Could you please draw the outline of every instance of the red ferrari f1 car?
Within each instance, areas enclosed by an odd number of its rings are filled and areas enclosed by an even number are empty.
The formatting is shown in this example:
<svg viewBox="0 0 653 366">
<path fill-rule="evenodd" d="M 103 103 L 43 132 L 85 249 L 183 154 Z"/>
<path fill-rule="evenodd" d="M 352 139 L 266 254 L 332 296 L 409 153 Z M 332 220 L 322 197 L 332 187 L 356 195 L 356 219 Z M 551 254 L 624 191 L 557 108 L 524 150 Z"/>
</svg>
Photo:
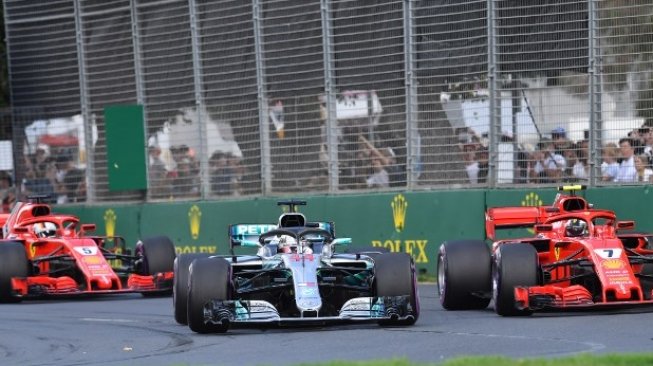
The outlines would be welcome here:
<svg viewBox="0 0 653 366">
<path fill-rule="evenodd" d="M 18 202 L 9 214 L 0 215 L 0 222 L 3 226 L 3 237 L 0 241 L 0 302 L 16 302 L 28 297 L 125 292 L 140 292 L 144 295 L 164 294 L 172 292 L 173 264 L 176 256 L 173 243 L 166 236 L 152 237 L 138 242 L 132 254 L 121 237 L 92 236 L 87 234 L 95 230 L 95 224 L 81 224 L 76 216 L 51 213 L 51 207 L 37 199 L 33 202 Z"/>
<path fill-rule="evenodd" d="M 505 316 L 529 315 L 534 311 L 626 307 L 649 304 L 653 306 L 653 235 L 632 232 L 634 221 L 618 221 L 613 211 L 593 208 L 584 198 L 573 193 L 585 187 L 577 185 L 562 187 L 552 206 L 490 208 L 486 213 L 486 236 L 494 241 L 490 248 L 486 242 L 478 240 L 447 241 L 441 245 L 438 257 L 438 286 L 441 304 L 446 310 L 483 309 L 493 300 L 496 313 Z M 534 236 L 499 240 L 495 239 L 496 229 L 510 229 L 514 231 L 517 227 L 534 230 Z"/>
</svg>

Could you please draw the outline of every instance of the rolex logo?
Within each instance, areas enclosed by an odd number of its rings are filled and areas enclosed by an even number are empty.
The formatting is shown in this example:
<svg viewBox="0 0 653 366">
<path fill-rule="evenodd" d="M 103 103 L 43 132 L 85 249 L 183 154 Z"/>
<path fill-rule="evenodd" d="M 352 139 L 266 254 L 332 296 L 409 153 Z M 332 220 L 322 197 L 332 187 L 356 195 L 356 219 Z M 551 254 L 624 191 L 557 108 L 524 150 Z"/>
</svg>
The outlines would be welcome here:
<svg viewBox="0 0 653 366">
<path fill-rule="evenodd" d="M 521 206 L 539 206 L 543 205 L 543 202 L 536 193 L 532 192 L 528 194 L 527 194 L 524 200 L 521 201 Z"/>
<path fill-rule="evenodd" d="M 193 205 L 190 209 L 188 213 L 190 226 L 191 236 L 195 240 L 199 237 L 200 229 L 201 215 L 201 210 L 197 205 Z"/>
<path fill-rule="evenodd" d="M 392 199 L 394 200 L 390 203 L 392 208 L 394 225 L 397 232 L 401 232 L 405 226 L 405 219 L 408 203 L 403 195 L 399 194 Z"/>
<path fill-rule="evenodd" d="M 521 201 L 521 206 L 539 206 L 543 205 L 543 202 L 537 194 L 533 192 L 527 194 L 525 198 Z M 534 229 L 530 228 L 526 230 L 531 233 L 535 233 Z M 555 253 L 556 255 L 556 260 L 557 260 L 559 253 L 559 251 Z"/>
<path fill-rule="evenodd" d="M 111 237 L 115 236 L 115 231 L 116 221 L 117 217 L 115 213 L 112 209 L 107 209 L 104 214 L 104 218 L 106 234 L 107 237 Z"/>
</svg>

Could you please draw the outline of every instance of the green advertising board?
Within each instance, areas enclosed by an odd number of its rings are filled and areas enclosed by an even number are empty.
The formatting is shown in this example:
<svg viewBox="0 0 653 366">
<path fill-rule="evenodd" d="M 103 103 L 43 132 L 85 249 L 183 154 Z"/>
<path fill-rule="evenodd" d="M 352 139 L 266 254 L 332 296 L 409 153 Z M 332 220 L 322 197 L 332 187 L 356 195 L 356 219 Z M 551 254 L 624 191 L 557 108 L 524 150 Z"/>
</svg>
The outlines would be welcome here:
<svg viewBox="0 0 653 366">
<path fill-rule="evenodd" d="M 336 236 L 353 238 L 354 245 L 383 247 L 395 252 L 406 252 L 413 256 L 419 269 L 434 275 L 439 245 L 446 240 L 485 238 L 484 214 L 487 207 L 506 206 L 530 206 L 551 204 L 558 191 L 553 188 L 507 189 L 411 192 L 356 195 L 300 197 L 309 203 L 301 208 L 309 221 L 335 221 Z M 99 206 L 63 206 L 58 210 L 79 215 L 84 222 L 96 222 L 99 235 L 123 235 L 130 246 L 140 238 L 158 235 L 167 235 L 173 240 L 179 253 L 202 252 L 224 254 L 229 252 L 227 228 L 230 223 L 276 223 L 282 211 L 274 198 L 258 198 L 247 200 L 105 205 Z M 580 193 L 597 207 L 615 210 L 620 218 L 636 220 L 639 230 L 653 232 L 653 224 L 649 212 L 653 198 L 648 187 L 616 187 L 612 188 L 595 188 Z"/>
</svg>

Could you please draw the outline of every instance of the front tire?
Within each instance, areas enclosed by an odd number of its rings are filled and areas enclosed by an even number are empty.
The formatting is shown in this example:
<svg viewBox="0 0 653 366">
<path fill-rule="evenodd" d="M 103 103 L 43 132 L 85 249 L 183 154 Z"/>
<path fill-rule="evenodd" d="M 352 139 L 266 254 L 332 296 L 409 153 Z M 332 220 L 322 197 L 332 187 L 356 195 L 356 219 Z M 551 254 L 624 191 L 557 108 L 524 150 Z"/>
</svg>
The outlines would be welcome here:
<svg viewBox="0 0 653 366">
<path fill-rule="evenodd" d="M 180 324 L 184 325 L 188 325 L 187 315 L 187 311 L 189 272 L 189 268 L 193 261 L 200 258 L 206 258 L 210 256 L 210 254 L 204 253 L 194 253 L 190 254 L 181 254 L 175 259 L 174 264 L 173 291 L 173 303 L 175 320 Z"/>
<path fill-rule="evenodd" d="M 495 264 L 493 272 L 493 296 L 495 311 L 498 314 L 504 316 L 524 316 L 533 314 L 531 309 L 518 309 L 515 304 L 514 288 L 518 286 L 530 287 L 538 285 L 538 270 L 539 264 L 537 252 L 534 247 L 528 244 L 520 243 L 504 244 L 499 247 L 495 254 Z"/>
<path fill-rule="evenodd" d="M 476 240 L 446 241 L 440 246 L 437 265 L 438 283 L 438 290 L 441 306 L 447 310 L 458 310 L 485 309 L 491 301 L 490 294 L 492 290 L 492 274 L 491 255 L 489 247 L 484 241 Z"/>
<path fill-rule="evenodd" d="M 29 263 L 24 245 L 19 242 L 7 242 L 5 243 L 0 243 L 0 302 L 11 303 L 20 302 L 22 298 L 14 295 L 12 285 L 12 278 L 17 277 L 25 277 L 29 276 Z"/>
<path fill-rule="evenodd" d="M 153 275 L 157 273 L 172 272 L 174 267 L 174 261 L 176 257 L 175 247 L 171 240 L 166 236 L 158 236 L 144 239 L 142 241 L 143 256 L 146 274 Z"/>
<path fill-rule="evenodd" d="M 420 311 L 414 262 L 412 257 L 405 253 L 384 253 L 379 255 L 374 259 L 375 265 L 375 284 L 377 296 L 409 296 L 409 301 L 412 312 L 412 317 L 402 320 L 385 320 L 379 321 L 380 325 L 413 325 L 418 320 Z"/>
<path fill-rule="evenodd" d="M 228 330 L 229 324 L 225 323 L 219 325 L 210 323 L 205 323 L 204 318 L 204 307 L 211 300 L 231 300 L 231 264 L 222 258 L 215 257 L 213 258 L 202 258 L 194 260 L 190 266 L 189 275 L 187 315 L 188 324 L 191 330 L 198 333 L 223 333 Z"/>
</svg>

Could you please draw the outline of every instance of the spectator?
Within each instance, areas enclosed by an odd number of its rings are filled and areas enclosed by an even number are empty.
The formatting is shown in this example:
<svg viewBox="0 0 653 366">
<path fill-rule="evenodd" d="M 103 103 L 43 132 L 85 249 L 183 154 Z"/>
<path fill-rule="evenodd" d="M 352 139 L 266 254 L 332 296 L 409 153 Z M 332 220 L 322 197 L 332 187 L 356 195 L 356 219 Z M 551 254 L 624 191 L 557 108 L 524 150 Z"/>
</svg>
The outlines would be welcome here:
<svg viewBox="0 0 653 366">
<path fill-rule="evenodd" d="M 561 155 L 556 153 L 553 141 L 549 140 L 544 140 L 539 143 L 539 149 L 533 153 L 533 161 L 530 162 L 529 175 L 531 182 L 540 183 L 549 183 L 561 181 L 562 177 L 567 165 L 565 158 Z"/>
<path fill-rule="evenodd" d="M 63 181 L 64 190 L 69 202 L 82 202 L 86 200 L 86 191 L 85 172 L 77 167 L 74 163 L 72 159 L 67 160 L 68 167 L 65 174 Z"/>
<path fill-rule="evenodd" d="M 45 176 L 46 171 L 48 162 L 47 159 L 50 157 L 48 145 L 42 144 L 38 144 L 37 148 L 35 153 L 30 160 L 31 166 L 34 171 L 36 175 L 41 177 Z"/>
<path fill-rule="evenodd" d="M 635 182 L 637 178 L 637 172 L 635 167 L 634 158 L 634 151 L 631 138 L 623 138 L 619 140 L 619 145 L 622 159 L 620 164 L 618 173 L 614 181 L 617 182 Z"/>
<path fill-rule="evenodd" d="M 404 171 L 401 165 L 398 164 L 396 160 L 396 156 L 392 148 L 388 147 L 380 150 L 382 154 L 385 158 L 384 162 L 384 166 L 389 175 L 389 183 L 390 187 L 398 187 L 405 186 L 406 180 Z"/>
<path fill-rule="evenodd" d="M 628 138 L 630 138 L 630 143 L 635 155 L 639 155 L 644 153 L 645 147 L 645 135 L 647 132 L 647 128 L 639 128 L 632 131 L 628 133 Z"/>
<path fill-rule="evenodd" d="M 650 167 L 650 164 L 648 163 L 648 159 L 646 154 L 639 155 L 634 155 L 634 162 L 637 173 L 637 182 L 648 182 L 650 183 L 653 176 L 653 171 Z"/>
<path fill-rule="evenodd" d="M 619 164 L 617 159 L 619 152 L 617 145 L 613 143 L 609 143 L 604 146 L 602 153 L 602 160 L 601 169 L 602 181 L 614 181 L 618 175 L 619 169 Z"/>
<path fill-rule="evenodd" d="M 11 177 L 8 172 L 2 171 L 0 174 L 0 199 L 1 201 L 0 212 L 9 213 L 15 201 L 15 188 Z"/>
<path fill-rule="evenodd" d="M 377 158 L 372 158 L 371 162 L 372 166 L 372 174 L 367 178 L 366 183 L 369 188 L 385 188 L 389 187 L 389 177 L 388 173 L 385 169 L 381 160 Z"/>
<path fill-rule="evenodd" d="M 28 169 L 25 174 L 22 184 L 21 191 L 24 195 L 28 197 L 34 195 L 40 195 L 49 197 L 51 198 L 45 199 L 45 203 L 54 203 L 55 192 L 54 187 L 50 179 L 46 178 L 44 173 L 38 173 L 32 169 Z"/>
<path fill-rule="evenodd" d="M 568 148 L 572 143 L 566 138 L 566 130 L 562 127 L 558 127 L 553 129 L 551 133 L 551 140 L 553 141 L 555 153 L 559 155 L 564 156 L 564 150 Z"/>
<path fill-rule="evenodd" d="M 16 192 L 15 187 L 13 187 L 8 190 L 5 193 L 4 197 L 2 198 L 2 202 L 1 211 L 5 213 L 9 213 L 13 207 L 16 201 Z"/>
<path fill-rule="evenodd" d="M 488 174 L 489 164 L 489 153 L 487 147 L 483 147 L 477 151 L 477 159 L 479 168 L 478 177 L 478 183 L 486 183 Z"/>
<path fill-rule="evenodd" d="M 643 137 L 644 144 L 643 153 L 646 154 L 649 161 L 649 164 L 653 164 L 653 130 L 649 127 L 647 127 Z"/>
<path fill-rule="evenodd" d="M 403 170 L 396 160 L 396 156 L 393 149 L 391 148 L 378 149 L 363 136 L 359 134 L 359 141 L 362 143 L 365 155 L 371 159 L 378 159 L 382 165 L 383 169 L 387 172 L 389 179 L 389 186 L 394 187 L 405 185 L 405 174 Z"/>
<path fill-rule="evenodd" d="M 233 173 L 232 184 L 232 194 L 237 195 L 241 195 L 242 191 L 241 181 L 245 173 L 245 168 L 242 163 L 242 159 L 230 153 L 226 154 L 227 160 L 227 164 Z"/>
<path fill-rule="evenodd" d="M 166 197 L 170 195 L 170 189 L 168 177 L 168 173 L 165 167 L 165 164 L 161 158 L 161 149 L 157 146 L 150 146 L 148 149 L 149 160 L 148 177 L 149 175 L 150 193 L 151 197 L 158 198 Z"/>
<path fill-rule="evenodd" d="M 478 184 L 479 180 L 479 175 L 480 169 L 476 154 L 476 144 L 465 144 L 463 148 L 463 158 L 468 178 L 471 184 Z"/>
<path fill-rule="evenodd" d="M 228 163 L 227 156 L 221 152 L 215 152 L 209 160 L 210 178 L 209 176 L 211 192 L 217 195 L 229 195 L 233 193 L 233 182 L 235 178 L 234 172 L 232 168 Z"/>
<path fill-rule="evenodd" d="M 0 171 L 0 199 L 4 197 L 7 191 L 11 189 L 13 185 L 11 176 L 6 172 L 4 171 Z"/>
<path fill-rule="evenodd" d="M 565 178 L 566 182 L 576 182 L 580 181 L 587 180 L 589 174 L 585 161 L 582 157 L 582 150 L 579 149 L 577 145 L 575 146 L 572 145 L 570 148 L 564 150 L 564 157 L 566 161 Z"/>
<path fill-rule="evenodd" d="M 197 162 L 194 156 L 194 152 L 186 145 L 182 145 L 177 147 L 171 147 L 171 153 L 175 163 L 175 171 L 168 175 L 170 179 L 171 177 L 173 184 L 172 190 L 174 195 L 183 196 L 194 196 L 199 194 L 199 187 L 198 183 L 199 177 L 199 170 L 197 166 Z"/>
</svg>

